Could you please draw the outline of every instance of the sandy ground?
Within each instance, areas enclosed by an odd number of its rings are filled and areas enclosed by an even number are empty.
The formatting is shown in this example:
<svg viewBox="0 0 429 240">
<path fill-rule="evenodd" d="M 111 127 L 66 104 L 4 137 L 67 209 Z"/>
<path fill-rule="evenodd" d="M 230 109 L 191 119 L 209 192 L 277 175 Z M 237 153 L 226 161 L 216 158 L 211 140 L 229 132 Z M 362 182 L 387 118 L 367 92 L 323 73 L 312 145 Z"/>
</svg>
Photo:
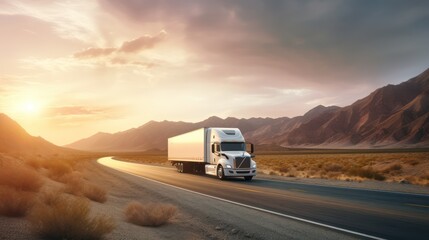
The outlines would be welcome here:
<svg viewBox="0 0 429 240">
<path fill-rule="evenodd" d="M 84 171 L 85 178 L 94 183 L 106 187 L 109 193 L 107 202 L 103 204 L 92 202 L 92 212 L 97 215 L 102 214 L 112 216 L 115 220 L 117 227 L 113 232 L 107 235 L 106 239 L 351 239 L 355 237 L 322 228 L 279 217 L 200 196 L 175 189 L 152 182 L 143 180 L 136 177 L 118 172 L 93 162 Z M 154 202 L 170 203 L 178 207 L 178 213 L 169 224 L 157 228 L 137 226 L 125 221 L 123 212 L 126 205 L 130 202 L 136 200 L 143 203 Z M 351 182 L 323 179 L 303 179 L 260 174 L 258 178 L 280 181 L 287 181 L 305 184 L 312 184 L 328 186 L 360 188 L 388 191 L 429 194 L 429 187 L 374 181 Z M 31 234 L 28 222 L 23 219 L 0 217 L 0 239 L 39 239 Z M 58 183 L 48 180 L 46 187 L 58 187 Z"/>
</svg>

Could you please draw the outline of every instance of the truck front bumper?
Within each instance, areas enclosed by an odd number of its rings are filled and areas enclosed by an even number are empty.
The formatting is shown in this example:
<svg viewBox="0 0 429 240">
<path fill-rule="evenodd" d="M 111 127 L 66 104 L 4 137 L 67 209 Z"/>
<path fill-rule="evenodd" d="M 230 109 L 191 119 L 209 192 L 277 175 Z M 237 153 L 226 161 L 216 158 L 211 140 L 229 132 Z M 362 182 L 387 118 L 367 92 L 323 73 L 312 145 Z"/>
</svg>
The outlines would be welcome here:
<svg viewBox="0 0 429 240">
<path fill-rule="evenodd" d="M 224 171 L 224 175 L 227 177 L 237 177 L 252 176 L 256 176 L 257 171 L 255 168 L 249 169 L 239 169 L 225 168 Z"/>
</svg>

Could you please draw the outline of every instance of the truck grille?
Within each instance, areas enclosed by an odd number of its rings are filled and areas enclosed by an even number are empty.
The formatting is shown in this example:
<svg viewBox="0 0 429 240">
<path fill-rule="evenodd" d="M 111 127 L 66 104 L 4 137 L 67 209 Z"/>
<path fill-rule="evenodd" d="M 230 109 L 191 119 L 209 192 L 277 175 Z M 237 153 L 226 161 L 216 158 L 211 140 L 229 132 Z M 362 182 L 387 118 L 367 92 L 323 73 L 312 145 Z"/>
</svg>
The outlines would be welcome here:
<svg viewBox="0 0 429 240">
<path fill-rule="evenodd" d="M 251 161 L 249 157 L 236 157 L 234 161 L 234 168 L 250 168 L 250 163 Z"/>
</svg>

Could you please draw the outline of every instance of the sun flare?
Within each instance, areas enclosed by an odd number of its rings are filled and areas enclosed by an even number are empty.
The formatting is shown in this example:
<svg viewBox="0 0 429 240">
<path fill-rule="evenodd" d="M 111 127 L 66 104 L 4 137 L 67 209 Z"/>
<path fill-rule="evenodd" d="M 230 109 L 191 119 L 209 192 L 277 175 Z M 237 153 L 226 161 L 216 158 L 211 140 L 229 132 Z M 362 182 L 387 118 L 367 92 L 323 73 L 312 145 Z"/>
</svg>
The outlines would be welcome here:
<svg viewBox="0 0 429 240">
<path fill-rule="evenodd" d="M 35 102 L 31 101 L 30 101 L 23 103 L 21 107 L 21 111 L 27 114 L 29 114 L 34 115 L 39 113 L 40 111 L 40 105 Z"/>
</svg>

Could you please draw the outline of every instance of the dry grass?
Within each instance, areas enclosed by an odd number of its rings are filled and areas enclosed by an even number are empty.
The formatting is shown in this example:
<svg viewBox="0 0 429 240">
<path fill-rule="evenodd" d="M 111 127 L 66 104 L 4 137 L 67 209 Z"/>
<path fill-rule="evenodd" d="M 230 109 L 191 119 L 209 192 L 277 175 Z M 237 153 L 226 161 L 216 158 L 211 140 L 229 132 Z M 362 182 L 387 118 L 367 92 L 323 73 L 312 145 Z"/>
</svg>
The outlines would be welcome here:
<svg viewBox="0 0 429 240">
<path fill-rule="evenodd" d="M 74 173 L 63 176 L 60 180 L 63 184 L 64 182 L 64 191 L 67 193 L 77 196 L 83 196 L 84 188 L 84 182 L 83 178 L 81 174 L 77 172 L 74 172 Z"/>
<path fill-rule="evenodd" d="M 60 179 L 65 185 L 64 192 L 77 196 L 82 196 L 87 198 L 93 201 L 103 203 L 107 200 L 107 191 L 103 188 L 95 184 L 89 183 L 84 180 L 82 175 L 78 172 L 72 172 L 74 173 L 65 176 Z"/>
<path fill-rule="evenodd" d="M 63 177 L 68 174 L 72 173 L 73 169 L 71 165 L 67 162 L 66 161 L 54 160 L 45 160 L 43 164 L 43 165 L 48 171 L 48 177 L 54 180 L 58 181 Z"/>
<path fill-rule="evenodd" d="M 176 207 L 170 204 L 153 203 L 149 203 L 144 205 L 138 202 L 134 201 L 129 203 L 126 207 L 124 212 L 127 221 L 137 225 L 146 226 L 152 226 L 157 227 L 165 224 L 175 215 L 177 211 Z"/>
<path fill-rule="evenodd" d="M 270 174 L 308 178 L 325 178 L 360 181 L 366 179 L 370 179 L 393 182 L 399 182 L 405 180 L 413 184 L 425 185 L 429 185 L 429 171 L 425 171 L 429 168 L 429 154 L 426 152 L 410 152 L 388 153 L 331 153 L 326 154 L 320 153 L 309 154 L 309 153 L 300 154 L 268 155 L 257 155 L 256 160 L 260 171 Z"/>
<path fill-rule="evenodd" d="M 43 161 L 40 159 L 35 158 L 31 158 L 27 160 L 26 159 L 25 164 L 37 170 L 41 168 L 43 165 Z"/>
<path fill-rule="evenodd" d="M 0 186 L 0 215 L 11 217 L 22 217 L 26 215 L 29 210 L 33 205 L 35 197 L 35 193 L 16 190 L 16 189 L 4 186 Z"/>
<path fill-rule="evenodd" d="M 97 202 L 102 203 L 106 202 L 107 198 L 107 191 L 103 188 L 94 184 L 87 183 L 84 187 L 84 196 L 93 201 Z"/>
<path fill-rule="evenodd" d="M 19 191 L 28 191 L 37 192 L 42 187 L 43 183 L 41 176 L 34 170 L 27 167 L 23 165 L 17 164 L 10 164 L 0 168 L 0 185 L 7 186 L 15 189 Z"/>
<path fill-rule="evenodd" d="M 79 239 L 83 240 L 90 239 L 101 239 L 108 233 L 112 231 L 115 227 L 114 221 L 110 218 L 105 216 L 90 217 L 90 210 L 89 203 L 86 199 L 66 197 L 56 193 L 43 194 L 38 203 L 33 208 L 29 216 L 33 231 L 42 238 L 47 239 L 66 239 L 70 240 Z"/>
</svg>

